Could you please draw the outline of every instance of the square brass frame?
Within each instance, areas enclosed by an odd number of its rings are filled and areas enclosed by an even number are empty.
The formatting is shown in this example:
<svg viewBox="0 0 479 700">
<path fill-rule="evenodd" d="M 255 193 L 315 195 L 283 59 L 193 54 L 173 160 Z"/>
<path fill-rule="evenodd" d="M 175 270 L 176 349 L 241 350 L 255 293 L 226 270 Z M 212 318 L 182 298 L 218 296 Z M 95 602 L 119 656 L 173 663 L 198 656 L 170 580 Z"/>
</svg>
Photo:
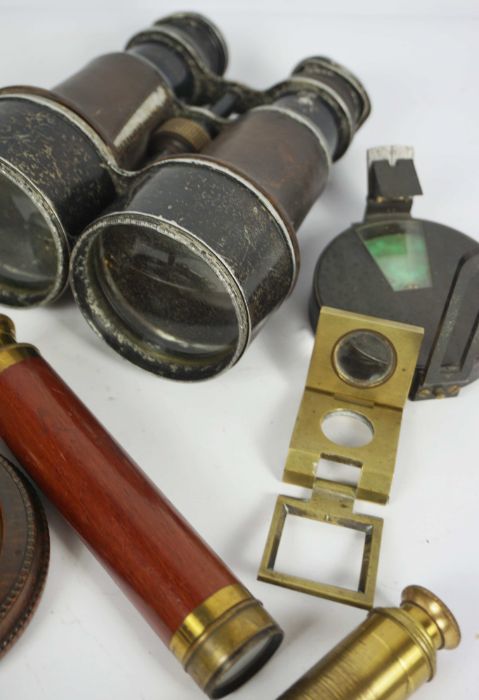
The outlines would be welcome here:
<svg viewBox="0 0 479 700">
<path fill-rule="evenodd" d="M 278 497 L 258 575 L 259 580 L 309 594 L 367 609 L 373 606 L 378 569 L 383 523 L 381 518 L 353 513 L 354 495 L 354 488 L 333 483 L 321 489 L 322 480 L 319 481 L 310 501 L 282 495 Z M 358 578 L 359 582 L 356 590 L 341 587 L 291 575 L 275 570 L 275 564 L 288 514 L 315 521 L 363 532 L 365 537 L 361 569 Z"/>
</svg>

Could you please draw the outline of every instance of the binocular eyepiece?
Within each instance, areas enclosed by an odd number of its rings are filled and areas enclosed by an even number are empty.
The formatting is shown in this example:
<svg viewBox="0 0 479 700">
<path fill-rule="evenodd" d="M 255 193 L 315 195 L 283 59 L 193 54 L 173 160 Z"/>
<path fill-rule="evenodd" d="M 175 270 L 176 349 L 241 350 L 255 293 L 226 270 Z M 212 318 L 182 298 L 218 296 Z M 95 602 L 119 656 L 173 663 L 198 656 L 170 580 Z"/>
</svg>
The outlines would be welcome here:
<svg viewBox="0 0 479 700">
<path fill-rule="evenodd" d="M 371 109 L 368 95 L 359 81 L 345 68 L 321 56 L 303 60 L 288 79 L 263 92 L 221 78 L 227 62 L 225 43 L 217 29 L 201 16 L 174 14 L 132 38 L 125 52 L 100 57 L 51 92 L 17 88 L 0 92 L 0 229 L 0 302 L 25 307 L 57 298 L 67 282 L 69 252 L 75 243 L 70 266 L 74 297 L 91 327 L 118 353 L 149 371 L 172 378 L 194 380 L 213 376 L 236 363 L 267 317 L 291 293 L 300 265 L 296 230 L 326 185 L 331 163 L 342 156 Z"/>
</svg>

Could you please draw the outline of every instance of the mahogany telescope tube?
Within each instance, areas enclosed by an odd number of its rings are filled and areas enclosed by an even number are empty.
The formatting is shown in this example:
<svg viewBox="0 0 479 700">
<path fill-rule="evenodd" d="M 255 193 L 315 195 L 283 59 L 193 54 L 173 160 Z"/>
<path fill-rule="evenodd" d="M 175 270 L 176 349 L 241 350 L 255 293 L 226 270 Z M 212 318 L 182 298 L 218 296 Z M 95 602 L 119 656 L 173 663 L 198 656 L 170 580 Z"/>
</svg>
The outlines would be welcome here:
<svg viewBox="0 0 479 700">
<path fill-rule="evenodd" d="M 200 687 L 212 698 L 222 697 L 246 681 L 270 658 L 282 640 L 282 631 L 261 605 L 238 581 L 233 574 L 202 540 L 33 347 L 16 343 L 14 325 L 7 316 L 0 317 L 0 434 L 29 474 L 112 574 L 130 598 Z"/>
</svg>

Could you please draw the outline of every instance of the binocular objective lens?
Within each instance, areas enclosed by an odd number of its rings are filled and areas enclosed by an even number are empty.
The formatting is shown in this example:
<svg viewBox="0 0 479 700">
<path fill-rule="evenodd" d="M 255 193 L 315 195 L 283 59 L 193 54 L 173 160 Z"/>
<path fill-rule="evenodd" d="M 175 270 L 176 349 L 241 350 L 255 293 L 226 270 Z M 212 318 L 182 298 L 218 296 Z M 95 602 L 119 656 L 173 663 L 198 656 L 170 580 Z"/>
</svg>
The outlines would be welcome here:
<svg viewBox="0 0 479 700">
<path fill-rule="evenodd" d="M 53 236 L 49 225 L 40 210 L 32 200 L 20 187 L 0 173 L 0 286 L 3 299 L 8 300 L 10 294 L 16 298 L 21 306 L 23 296 L 26 303 L 31 303 L 37 293 L 42 298 L 56 282 L 58 258 Z"/>
<path fill-rule="evenodd" d="M 151 346 L 181 362 L 182 358 L 186 361 L 230 354 L 234 351 L 238 335 L 238 322 L 230 297 L 222 282 L 198 253 L 178 241 L 146 228 L 125 224 L 106 227 L 94 243 L 93 260 L 96 284 L 104 303 L 136 342 Z"/>
</svg>

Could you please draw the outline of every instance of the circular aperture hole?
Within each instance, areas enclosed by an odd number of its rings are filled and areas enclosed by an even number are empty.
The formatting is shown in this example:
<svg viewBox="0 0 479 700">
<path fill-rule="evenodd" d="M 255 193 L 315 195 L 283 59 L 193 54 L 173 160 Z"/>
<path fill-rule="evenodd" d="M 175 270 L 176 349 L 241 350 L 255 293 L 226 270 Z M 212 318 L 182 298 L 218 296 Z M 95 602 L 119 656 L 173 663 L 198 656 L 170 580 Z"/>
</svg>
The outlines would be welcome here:
<svg viewBox="0 0 479 700">
<path fill-rule="evenodd" d="M 328 439 L 338 445 L 345 447 L 361 447 L 370 443 L 374 436 L 374 429 L 372 423 L 363 415 L 353 411 L 339 410 L 327 414 L 323 419 L 321 425 L 322 431 Z"/>
<path fill-rule="evenodd" d="M 339 340 L 334 351 L 334 365 L 341 379 L 352 385 L 365 388 L 377 386 L 385 382 L 393 373 L 396 366 L 396 354 L 394 348 L 388 339 L 379 333 L 367 330 L 358 330 L 349 333 Z"/>
</svg>

